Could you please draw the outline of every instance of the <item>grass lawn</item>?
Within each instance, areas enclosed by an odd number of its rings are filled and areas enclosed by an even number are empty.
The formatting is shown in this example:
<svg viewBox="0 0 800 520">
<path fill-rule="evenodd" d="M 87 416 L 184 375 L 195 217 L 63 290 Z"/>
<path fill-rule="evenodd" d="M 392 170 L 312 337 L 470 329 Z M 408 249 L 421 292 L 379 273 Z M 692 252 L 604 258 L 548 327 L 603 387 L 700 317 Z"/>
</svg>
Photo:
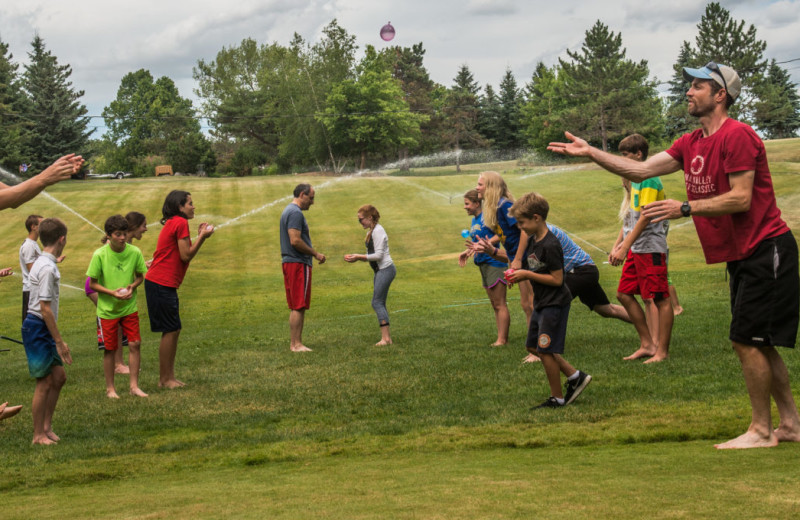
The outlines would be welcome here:
<svg viewBox="0 0 800 520">
<path fill-rule="evenodd" d="M 127 377 L 117 376 L 118 402 L 105 398 L 101 358 L 96 348 L 93 308 L 82 290 L 87 265 L 102 235 L 90 225 L 41 195 L 20 209 L 4 211 L 0 226 L 0 267 L 17 266 L 17 251 L 25 235 L 24 218 L 31 213 L 64 218 L 70 229 L 63 265 L 59 324 L 74 358 L 53 422 L 62 441 L 54 447 L 31 446 L 30 404 L 33 388 L 22 347 L 3 340 L 0 355 L 0 400 L 26 406 L 19 417 L 0 423 L 2 518 L 590 518 L 794 518 L 800 515 L 800 446 L 783 444 L 773 449 L 718 452 L 712 445 L 742 433 L 749 422 L 749 404 L 738 364 L 726 338 L 730 312 L 724 266 L 706 266 L 692 224 L 677 220 L 670 231 L 671 274 L 686 312 L 675 320 L 670 360 L 653 366 L 620 359 L 635 349 L 637 338 L 632 326 L 594 316 L 576 300 L 571 312 L 565 357 L 595 379 L 574 405 L 561 410 L 528 410 L 549 395 L 542 366 L 523 365 L 525 329 L 516 289 L 508 291 L 512 322 L 510 346 L 491 349 L 495 322 L 476 267 L 458 268 L 461 229 L 468 226 L 460 195 L 475 184 L 479 167 L 461 173 L 427 171 L 418 176 L 288 177 L 228 179 L 163 178 L 65 182 L 47 191 L 99 227 L 109 215 L 137 209 L 148 216 L 151 228 L 139 245 L 147 257 L 155 250 L 162 200 L 170 188 L 190 190 L 198 210 L 191 227 L 207 220 L 219 228 L 192 263 L 180 292 L 183 325 L 175 373 L 189 385 L 173 392 L 157 389 L 157 335 L 150 332 L 142 290 L 138 296 L 143 336 L 141 386 L 151 397 L 139 400 L 126 394 Z M 613 295 L 620 270 L 602 263 L 620 228 L 616 215 L 622 193 L 619 180 L 584 164 L 537 167 L 497 163 L 515 196 L 536 189 L 551 201 L 550 221 L 567 230 L 598 264 L 607 294 Z M 314 269 L 312 307 L 307 313 L 304 341 L 314 353 L 289 353 L 287 316 L 280 266 L 278 218 L 295 184 L 308 180 L 317 187 L 316 203 L 307 214 L 314 246 L 330 259 Z M 373 277 L 366 264 L 346 264 L 342 255 L 363 250 L 363 232 L 354 215 L 364 202 L 379 208 L 398 270 L 388 301 L 395 346 L 373 347 L 380 335 L 370 304 Z M 779 205 L 791 227 L 800 229 L 800 140 L 768 142 Z M 20 277 L 16 275 L 0 282 L 0 334 L 19 338 Z M 800 396 L 800 361 L 794 351 L 782 351 Z M 664 178 L 668 197 L 685 197 L 680 174 Z"/>
</svg>

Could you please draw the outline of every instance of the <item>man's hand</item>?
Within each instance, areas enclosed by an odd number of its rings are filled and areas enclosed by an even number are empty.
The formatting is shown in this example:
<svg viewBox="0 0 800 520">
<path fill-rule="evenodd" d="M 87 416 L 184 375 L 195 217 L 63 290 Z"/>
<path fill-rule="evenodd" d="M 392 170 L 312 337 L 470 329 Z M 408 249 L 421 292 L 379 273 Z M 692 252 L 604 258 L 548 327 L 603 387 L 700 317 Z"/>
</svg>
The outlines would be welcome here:
<svg viewBox="0 0 800 520">
<path fill-rule="evenodd" d="M 48 186 L 64 180 L 69 179 L 71 175 L 78 172 L 81 168 L 84 162 L 83 158 L 74 154 L 70 154 L 61 157 L 39 174 L 38 177 Z"/>
<path fill-rule="evenodd" d="M 547 148 L 550 151 L 564 155 L 575 156 L 581 156 L 585 157 L 590 155 L 590 147 L 587 141 L 575 136 L 569 132 L 565 132 L 565 136 L 570 142 L 566 143 L 562 142 L 550 142 Z"/>
<path fill-rule="evenodd" d="M 317 253 L 315 256 L 315 257 L 318 261 L 319 264 L 324 264 L 326 260 L 326 256 L 325 255 L 321 253 Z"/>
<path fill-rule="evenodd" d="M 681 210 L 682 202 L 672 199 L 659 200 L 642 207 L 641 217 L 651 219 L 651 222 L 658 222 L 669 219 L 677 219 L 683 217 Z"/>
</svg>

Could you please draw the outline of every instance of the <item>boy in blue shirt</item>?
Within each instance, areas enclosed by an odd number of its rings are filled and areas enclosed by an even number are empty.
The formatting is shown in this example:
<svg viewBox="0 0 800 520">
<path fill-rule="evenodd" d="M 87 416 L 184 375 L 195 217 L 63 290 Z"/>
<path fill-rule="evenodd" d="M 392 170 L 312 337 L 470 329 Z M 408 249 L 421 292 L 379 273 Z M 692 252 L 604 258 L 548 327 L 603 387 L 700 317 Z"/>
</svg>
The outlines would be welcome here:
<svg viewBox="0 0 800 520">
<path fill-rule="evenodd" d="M 528 193 L 516 201 L 509 212 L 517 221 L 518 227 L 530 237 L 523 259 L 523 269 L 510 272 L 507 277 L 512 283 L 530 279 L 534 292 L 534 311 L 530 321 L 526 347 L 530 350 L 535 347 L 544 367 L 550 388 L 550 397 L 535 408 L 555 408 L 571 404 L 592 380 L 590 375 L 576 369 L 563 357 L 566 331 L 572 294 L 564 283 L 564 268 L 563 250 L 558 240 L 547 227 L 546 219 L 549 212 L 549 203 L 537 193 Z M 561 372 L 567 377 L 565 392 L 561 390 Z"/>
</svg>

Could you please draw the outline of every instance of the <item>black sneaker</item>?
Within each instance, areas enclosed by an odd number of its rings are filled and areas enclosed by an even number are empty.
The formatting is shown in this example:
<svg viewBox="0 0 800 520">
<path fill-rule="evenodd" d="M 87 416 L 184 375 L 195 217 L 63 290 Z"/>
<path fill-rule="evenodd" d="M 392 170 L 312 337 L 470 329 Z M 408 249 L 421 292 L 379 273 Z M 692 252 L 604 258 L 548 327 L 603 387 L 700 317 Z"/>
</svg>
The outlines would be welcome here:
<svg viewBox="0 0 800 520">
<path fill-rule="evenodd" d="M 551 396 L 545 401 L 539 405 L 538 405 L 530 409 L 533 410 L 543 408 L 557 408 L 565 406 L 565 404 L 559 404 L 555 397 Z"/>
<path fill-rule="evenodd" d="M 572 381 L 567 380 L 565 384 L 565 404 L 569 405 L 569 404 L 573 403 L 591 381 L 592 379 L 591 375 L 578 371 L 578 377 Z"/>
</svg>

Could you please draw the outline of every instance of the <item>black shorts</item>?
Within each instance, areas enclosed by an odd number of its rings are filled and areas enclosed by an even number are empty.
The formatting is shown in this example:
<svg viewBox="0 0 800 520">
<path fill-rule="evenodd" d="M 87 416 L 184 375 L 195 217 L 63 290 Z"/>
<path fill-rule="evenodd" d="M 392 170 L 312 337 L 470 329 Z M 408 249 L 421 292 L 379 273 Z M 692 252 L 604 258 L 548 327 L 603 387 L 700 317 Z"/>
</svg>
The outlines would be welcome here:
<svg viewBox="0 0 800 520">
<path fill-rule="evenodd" d="M 177 331 L 182 328 L 179 312 L 179 300 L 176 288 L 164 286 L 145 279 L 144 285 L 151 331 L 164 333 Z"/>
<path fill-rule="evenodd" d="M 797 244 L 791 232 L 764 240 L 749 258 L 726 264 L 730 275 L 730 286 L 732 319 L 730 329 L 730 341 L 752 346 L 775 346 L 794 347 L 800 318 L 800 276 L 798 272 L 798 251 Z"/>
<path fill-rule="evenodd" d="M 28 291 L 23 291 L 22 294 L 23 295 L 22 300 L 22 321 L 24 322 L 26 318 L 28 313 L 29 299 L 30 292 Z"/>
<path fill-rule="evenodd" d="M 565 283 L 574 297 L 579 297 L 580 301 L 586 305 L 591 311 L 596 306 L 609 304 L 610 302 L 599 282 L 599 271 L 596 265 L 591 264 L 580 266 L 567 273 L 565 277 Z"/>
<path fill-rule="evenodd" d="M 570 307 L 570 304 L 562 306 L 551 306 L 545 307 L 539 310 L 534 309 L 530 322 L 526 345 L 528 349 L 536 348 L 537 353 L 552 354 L 559 354 L 563 355 Z"/>
</svg>

